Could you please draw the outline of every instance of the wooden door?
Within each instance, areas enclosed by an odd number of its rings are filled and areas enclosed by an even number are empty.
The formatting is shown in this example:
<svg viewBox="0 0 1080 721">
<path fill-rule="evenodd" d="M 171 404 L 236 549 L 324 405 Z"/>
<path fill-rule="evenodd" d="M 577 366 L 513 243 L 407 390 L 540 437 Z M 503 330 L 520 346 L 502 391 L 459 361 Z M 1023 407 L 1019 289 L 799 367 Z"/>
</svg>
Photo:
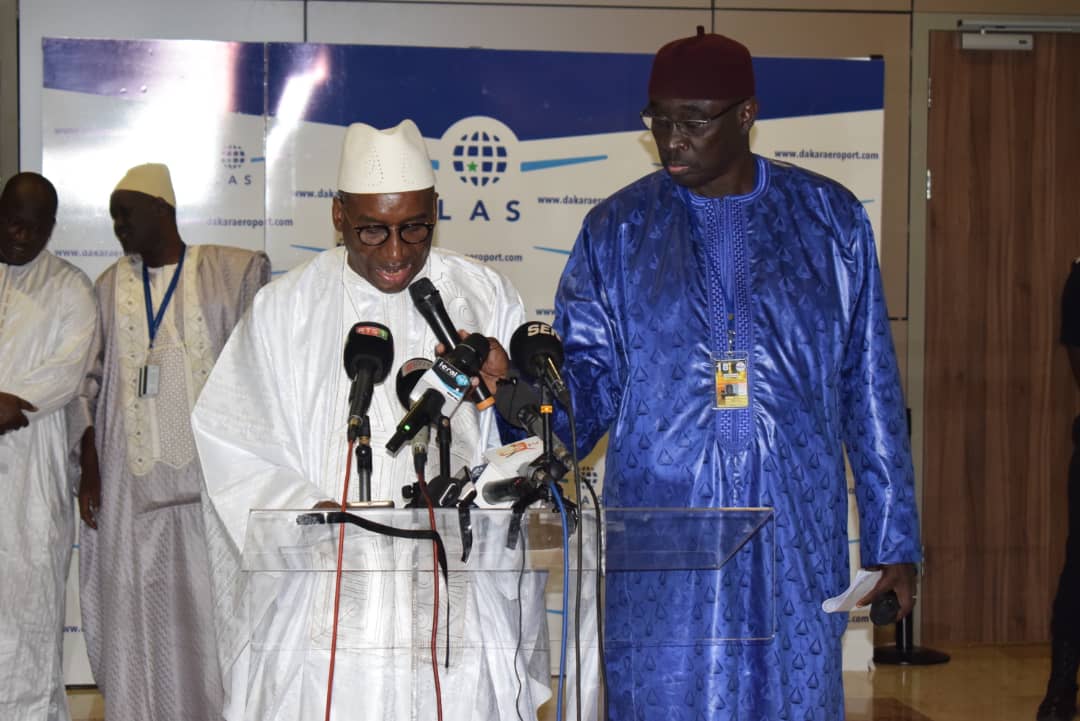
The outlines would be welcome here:
<svg viewBox="0 0 1080 721">
<path fill-rule="evenodd" d="M 927 239 L 924 501 L 923 527 L 926 562 L 921 602 L 923 642 L 1028 642 L 1048 639 L 1050 605 L 1063 558 L 1067 466 L 1071 449 L 1070 426 L 1080 402 L 1059 343 L 1060 293 L 1072 258 L 1080 254 L 1080 35 L 1036 34 L 1033 52 L 962 51 L 958 32 L 932 33 L 928 160 L 931 176 Z"/>
</svg>

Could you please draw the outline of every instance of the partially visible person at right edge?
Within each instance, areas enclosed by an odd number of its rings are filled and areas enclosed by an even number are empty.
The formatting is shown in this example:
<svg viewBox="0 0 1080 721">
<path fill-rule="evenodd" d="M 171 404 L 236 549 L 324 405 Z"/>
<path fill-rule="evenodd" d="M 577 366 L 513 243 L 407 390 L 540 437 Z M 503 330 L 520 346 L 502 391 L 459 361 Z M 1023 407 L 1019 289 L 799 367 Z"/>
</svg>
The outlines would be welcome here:
<svg viewBox="0 0 1080 721">
<path fill-rule="evenodd" d="M 1052 636 L 1052 666 L 1046 695 L 1038 709 L 1036 721 L 1070 721 L 1076 713 L 1077 673 L 1080 666 L 1080 415 L 1074 421 L 1072 434 L 1074 447 L 1068 473 L 1068 532 L 1065 563 L 1060 578 L 1052 612 L 1051 628 Z M 1061 341 L 1066 348 L 1075 383 L 1080 389 L 1080 257 L 1073 264 L 1062 296 L 1062 318 Z"/>
</svg>

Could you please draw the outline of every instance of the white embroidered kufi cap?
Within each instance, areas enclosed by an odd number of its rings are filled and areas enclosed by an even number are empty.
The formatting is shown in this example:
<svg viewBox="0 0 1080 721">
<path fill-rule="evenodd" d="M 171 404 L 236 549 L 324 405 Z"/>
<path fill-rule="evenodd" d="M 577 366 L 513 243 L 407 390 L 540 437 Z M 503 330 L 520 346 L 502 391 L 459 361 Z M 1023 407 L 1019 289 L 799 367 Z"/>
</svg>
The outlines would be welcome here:
<svg viewBox="0 0 1080 721">
<path fill-rule="evenodd" d="M 379 130 L 363 123 L 354 123 L 347 128 L 341 156 L 337 186 L 339 191 L 356 194 L 381 194 L 414 191 L 435 187 L 435 177 L 423 138 L 413 120 L 406 119 L 394 128 Z"/>
<path fill-rule="evenodd" d="M 169 170 L 166 165 L 157 163 L 150 163 L 136 166 L 130 169 L 114 188 L 114 192 L 121 190 L 134 191 L 161 198 L 175 209 L 176 201 Z"/>
</svg>

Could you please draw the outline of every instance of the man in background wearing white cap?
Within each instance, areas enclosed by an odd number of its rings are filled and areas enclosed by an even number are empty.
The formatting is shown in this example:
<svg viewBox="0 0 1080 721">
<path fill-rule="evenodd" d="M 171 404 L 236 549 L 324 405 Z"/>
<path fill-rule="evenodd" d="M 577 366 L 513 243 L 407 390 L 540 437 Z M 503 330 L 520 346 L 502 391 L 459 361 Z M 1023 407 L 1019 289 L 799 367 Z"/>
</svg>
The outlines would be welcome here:
<svg viewBox="0 0 1080 721">
<path fill-rule="evenodd" d="M 80 512 L 85 523 L 80 542 L 81 611 L 91 667 L 104 699 L 108 721 L 159 719 L 201 721 L 220 717 L 222 694 L 212 622 L 210 576 L 200 500 L 202 477 L 190 424 L 190 412 L 230 332 L 270 274 L 267 255 L 230 247 L 185 245 L 176 226 L 176 202 L 168 168 L 151 163 L 132 168 L 117 185 L 109 201 L 114 230 L 126 254 L 99 277 L 95 286 L 101 314 L 102 352 L 86 381 L 86 402 L 70 409 L 94 424 L 82 438 Z"/>
<path fill-rule="evenodd" d="M 221 661 L 226 681 L 226 719 L 323 719 L 327 690 L 333 584 L 290 587 L 294 603 L 279 602 L 244 619 L 244 580 L 238 571 L 250 508 L 309 508 L 321 503 L 340 504 L 348 451 L 346 431 L 350 382 L 342 366 L 342 345 L 352 325 L 359 321 L 377 321 L 392 330 L 394 350 L 393 373 L 410 357 L 433 357 L 437 340 L 405 290 L 415 278 L 427 276 L 439 290 L 456 328 L 487 335 L 493 347 L 481 375 L 501 377 L 509 364 L 501 344 L 524 319 L 518 292 L 500 274 L 465 257 L 430 246 L 437 217 L 434 173 L 420 132 L 411 120 L 384 131 L 356 123 L 346 131 L 332 218 L 345 243 L 283 276 L 261 293 L 223 352 L 192 417 L 209 495 L 208 542 L 232 554 L 233 568 L 215 567 Z M 408 646 L 427 642 L 409 636 L 415 625 L 409 574 L 385 574 L 399 578 L 372 580 L 371 598 L 343 595 L 341 618 L 349 620 L 338 645 L 333 703 L 336 710 L 364 719 L 435 718 L 432 696 L 416 687 Z M 444 719 L 502 719 L 535 716 L 535 708 L 549 695 L 546 658 L 532 652 L 544 630 L 528 627 L 531 618 L 544 624 L 543 599 L 537 594 L 538 608 L 526 608 L 525 640 L 515 666 L 517 607 L 514 598 L 499 606 L 493 594 L 465 596 L 465 644 L 471 649 L 488 645 L 475 636 L 514 629 L 500 638 L 499 658 L 470 651 L 467 661 L 442 670 Z M 369 412 L 374 453 L 370 498 L 402 501 L 401 488 L 414 479 L 407 452 L 392 458 L 381 451 L 404 413 L 391 381 L 376 385 Z M 478 465 L 485 449 L 500 444 L 492 409 L 480 411 L 466 403 L 453 415 L 453 468 Z M 260 649 L 247 642 L 245 621 L 269 634 Z M 356 648 L 396 648 L 390 655 Z M 279 643 L 278 654 L 264 651 Z M 433 453 L 428 478 L 435 473 Z"/>
<path fill-rule="evenodd" d="M 69 715 L 63 679 L 62 658 L 65 591 L 74 533 L 69 455 L 83 429 L 68 427 L 63 408 L 77 393 L 93 354 L 97 317 L 91 283 L 80 270 L 44 250 L 55 224 L 57 195 L 50 181 L 33 172 L 14 175 L 0 194 L 0 483 L 5 499 L 0 508 L 0 664 L 6 679 L 0 686 L 0 718 L 66 721 Z"/>
</svg>

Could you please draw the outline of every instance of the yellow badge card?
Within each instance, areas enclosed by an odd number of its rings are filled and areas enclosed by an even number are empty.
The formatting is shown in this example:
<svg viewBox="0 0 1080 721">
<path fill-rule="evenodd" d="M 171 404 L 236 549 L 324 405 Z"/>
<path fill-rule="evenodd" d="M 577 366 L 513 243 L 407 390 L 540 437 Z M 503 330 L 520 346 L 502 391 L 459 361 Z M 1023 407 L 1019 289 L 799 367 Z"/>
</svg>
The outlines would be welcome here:
<svg viewBox="0 0 1080 721">
<path fill-rule="evenodd" d="M 719 410 L 730 410 L 747 408 L 749 404 L 749 366 L 747 354 L 730 353 L 713 359 L 715 375 L 715 408 Z"/>
</svg>

